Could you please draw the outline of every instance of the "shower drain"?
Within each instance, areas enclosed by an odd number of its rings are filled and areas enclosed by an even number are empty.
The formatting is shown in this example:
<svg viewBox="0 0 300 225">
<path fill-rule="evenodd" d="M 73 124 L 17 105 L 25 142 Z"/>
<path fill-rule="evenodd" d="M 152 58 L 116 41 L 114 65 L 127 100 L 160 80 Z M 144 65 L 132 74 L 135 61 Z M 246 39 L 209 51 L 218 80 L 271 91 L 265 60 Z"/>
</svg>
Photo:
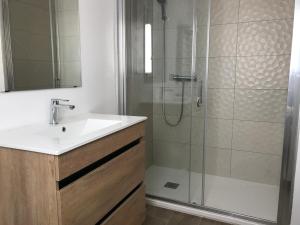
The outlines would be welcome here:
<svg viewBox="0 0 300 225">
<path fill-rule="evenodd" d="M 176 189 L 180 186 L 179 185 L 178 183 L 168 182 L 163 186 L 166 188 L 172 189 Z"/>
</svg>

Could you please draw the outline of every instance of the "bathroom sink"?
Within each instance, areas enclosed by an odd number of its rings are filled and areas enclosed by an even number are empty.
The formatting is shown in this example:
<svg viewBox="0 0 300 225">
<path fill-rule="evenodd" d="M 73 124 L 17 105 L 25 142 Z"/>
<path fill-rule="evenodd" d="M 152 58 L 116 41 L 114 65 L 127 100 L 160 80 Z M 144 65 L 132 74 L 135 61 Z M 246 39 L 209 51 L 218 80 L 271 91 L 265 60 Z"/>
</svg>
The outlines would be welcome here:
<svg viewBox="0 0 300 225">
<path fill-rule="evenodd" d="M 53 126 L 47 126 L 43 131 L 39 132 L 37 132 L 37 136 L 38 135 L 44 136 L 49 138 L 60 139 L 62 142 L 64 139 L 68 139 L 79 138 L 88 135 L 94 132 L 98 132 L 102 130 L 110 127 L 117 124 L 119 124 L 123 121 L 117 120 L 113 120 L 97 119 L 89 118 L 87 119 L 65 123 Z"/>
<path fill-rule="evenodd" d="M 146 117 L 123 116 L 117 115 L 111 115 L 93 114 L 89 113 L 83 115 L 72 117 L 66 120 L 60 121 L 60 124 L 56 125 L 51 125 L 47 123 L 42 123 L 34 124 L 7 130 L 0 131 L 0 147 L 4 147 L 9 148 L 55 155 L 60 155 L 79 147 L 99 139 L 146 120 Z"/>
</svg>

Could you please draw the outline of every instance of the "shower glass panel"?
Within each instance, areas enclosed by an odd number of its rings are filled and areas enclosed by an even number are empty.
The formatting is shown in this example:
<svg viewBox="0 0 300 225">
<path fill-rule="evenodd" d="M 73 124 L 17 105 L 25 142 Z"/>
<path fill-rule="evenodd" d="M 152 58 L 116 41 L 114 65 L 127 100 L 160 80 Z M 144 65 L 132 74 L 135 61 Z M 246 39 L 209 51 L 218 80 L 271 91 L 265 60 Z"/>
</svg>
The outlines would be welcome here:
<svg viewBox="0 0 300 225">
<path fill-rule="evenodd" d="M 148 168 L 146 173 L 147 189 L 148 194 L 186 203 L 190 202 L 190 184 L 191 150 L 192 128 L 192 120 L 199 115 L 198 109 L 194 106 L 193 88 L 197 88 L 197 84 L 200 80 L 195 68 L 196 44 L 196 29 L 195 25 L 196 5 L 197 1 L 193 0 L 152 0 L 153 8 L 153 116 L 153 164 Z M 202 163 L 200 158 L 196 164 L 201 168 Z M 199 125 L 196 129 L 201 129 Z"/>
<path fill-rule="evenodd" d="M 196 44 L 197 34 L 197 10 L 204 10 L 207 16 L 207 4 L 201 8 L 200 1 L 192 0 L 143 0 L 126 0 L 126 32 L 127 44 L 131 50 L 127 50 L 126 113 L 133 115 L 143 115 L 148 117 L 147 126 L 147 161 L 146 182 L 147 194 L 168 199 L 186 203 L 190 203 L 190 185 L 191 167 L 195 171 L 202 171 L 202 153 L 203 139 L 192 135 L 192 133 L 204 134 L 204 119 L 203 110 L 196 106 L 199 90 L 205 76 L 206 38 L 207 34 L 206 29 L 200 34 L 203 46 L 201 58 L 202 65 L 196 65 L 197 48 Z M 145 51 L 150 46 L 145 46 L 150 27 L 152 35 L 152 73 L 149 72 L 148 60 L 145 68 Z M 201 173 L 197 178 L 197 184 L 201 185 Z M 207 23 L 207 18 L 200 18 L 203 24 Z M 203 96 L 202 105 L 206 104 Z M 201 189 L 197 199 L 201 196 Z"/>
</svg>

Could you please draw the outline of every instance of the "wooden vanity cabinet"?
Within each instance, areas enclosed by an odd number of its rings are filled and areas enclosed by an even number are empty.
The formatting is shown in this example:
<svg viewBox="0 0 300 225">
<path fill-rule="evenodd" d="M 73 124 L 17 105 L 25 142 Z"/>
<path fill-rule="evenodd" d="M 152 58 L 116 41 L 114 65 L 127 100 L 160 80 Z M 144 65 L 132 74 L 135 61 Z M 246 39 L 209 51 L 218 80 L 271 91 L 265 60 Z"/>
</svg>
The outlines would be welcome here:
<svg viewBox="0 0 300 225">
<path fill-rule="evenodd" d="M 143 181 L 144 177 L 144 157 L 145 153 L 144 132 L 144 123 L 140 123 L 100 139 L 62 155 L 56 156 L 12 149 L 0 148 L 0 225 L 109 225 L 142 225 L 145 217 L 145 193 Z"/>
</svg>

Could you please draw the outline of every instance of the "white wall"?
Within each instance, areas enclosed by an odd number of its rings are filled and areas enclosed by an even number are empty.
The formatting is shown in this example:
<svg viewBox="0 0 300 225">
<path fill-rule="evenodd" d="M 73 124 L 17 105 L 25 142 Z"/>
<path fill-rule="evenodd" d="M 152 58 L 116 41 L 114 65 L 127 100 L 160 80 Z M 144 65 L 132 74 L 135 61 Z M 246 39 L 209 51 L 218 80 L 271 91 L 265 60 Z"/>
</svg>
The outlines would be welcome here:
<svg viewBox="0 0 300 225">
<path fill-rule="evenodd" d="M 82 56 L 82 80 L 83 78 L 82 88 L 74 89 L 48 90 L 5 93 L 0 93 L 0 129 L 4 129 L 34 122 L 43 121 L 47 122 L 49 117 L 49 104 L 51 98 L 63 98 L 70 99 L 76 106 L 75 112 L 65 112 L 65 114 L 75 114 L 88 112 L 111 113 L 117 113 L 117 97 L 114 54 L 114 45 L 115 7 L 115 1 L 109 0 L 80 0 L 80 12 Z"/>
</svg>

